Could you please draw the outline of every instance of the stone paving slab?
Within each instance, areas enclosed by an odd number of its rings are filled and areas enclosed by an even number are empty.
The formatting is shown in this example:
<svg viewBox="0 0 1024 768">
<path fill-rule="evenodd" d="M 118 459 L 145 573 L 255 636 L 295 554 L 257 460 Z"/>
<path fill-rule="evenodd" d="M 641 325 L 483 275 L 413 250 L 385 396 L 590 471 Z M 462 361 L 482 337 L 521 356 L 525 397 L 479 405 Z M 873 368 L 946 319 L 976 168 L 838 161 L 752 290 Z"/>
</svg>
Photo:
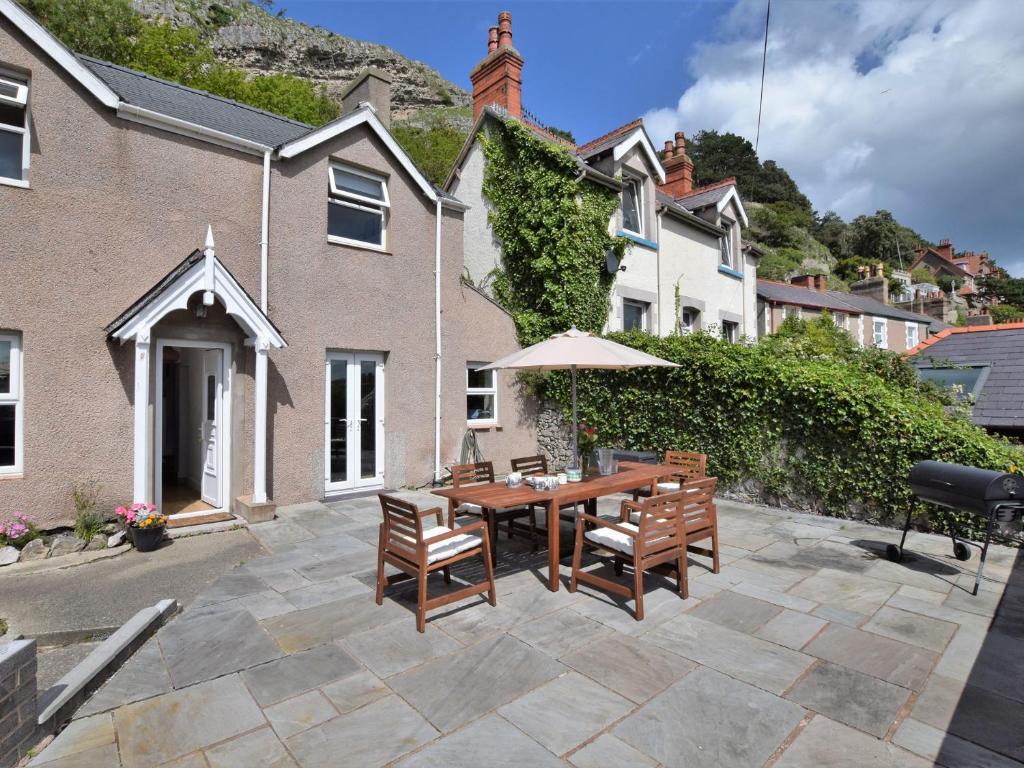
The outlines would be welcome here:
<svg viewBox="0 0 1024 768">
<path fill-rule="evenodd" d="M 957 628 L 956 624 L 919 615 L 887 606 L 882 606 L 862 628 L 867 631 L 941 653 L 947 645 Z"/>
<path fill-rule="evenodd" d="M 839 665 L 826 663 L 815 668 L 785 694 L 786 698 L 837 721 L 869 733 L 879 738 L 884 737 L 909 697 L 911 691 Z"/>
<path fill-rule="evenodd" d="M 782 612 L 781 608 L 773 604 L 732 591 L 724 591 L 690 610 L 688 614 L 741 632 L 752 633 Z"/>
<path fill-rule="evenodd" d="M 488 715 L 456 733 L 446 736 L 413 756 L 398 763 L 397 768 L 482 768 L 521 768 L 526 765 L 532 768 L 560 768 L 564 764 L 550 753 L 515 727 L 496 715 Z"/>
<path fill-rule="evenodd" d="M 318 690 L 313 690 L 264 709 L 264 713 L 278 737 L 284 739 L 334 718 L 339 714 L 330 701 Z"/>
<path fill-rule="evenodd" d="M 831 624 L 803 649 L 807 653 L 898 685 L 920 691 L 938 657 L 934 652 L 838 624 Z"/>
<path fill-rule="evenodd" d="M 723 765 L 738 768 L 760 768 L 803 718 L 805 712 L 800 706 L 705 667 L 693 672 L 650 701 L 616 727 L 613 734 L 668 768 L 718 768 Z"/>
<path fill-rule="evenodd" d="M 269 728 L 262 728 L 205 750 L 205 756 L 211 768 L 240 768 L 244 766 L 259 766 L 263 768 L 296 768 L 296 763 L 289 755 L 284 747 Z"/>
<path fill-rule="evenodd" d="M 575 672 L 569 672 L 498 709 L 498 713 L 532 738 L 557 755 L 561 755 L 578 746 L 634 709 L 631 702 Z"/>
<path fill-rule="evenodd" d="M 893 743 L 946 768 L 1019 768 L 1020 763 L 908 717 L 893 736 Z"/>
<path fill-rule="evenodd" d="M 815 574 L 789 590 L 789 594 L 823 603 L 827 603 L 845 610 L 863 614 L 869 616 L 881 607 L 896 591 L 900 585 L 861 575 L 848 573 L 830 568 L 822 568 Z"/>
<path fill-rule="evenodd" d="M 656 768 L 657 764 L 653 759 L 635 749 L 616 737 L 605 733 L 570 756 L 570 761 L 575 768 Z"/>
<path fill-rule="evenodd" d="M 563 609 L 513 627 L 508 633 L 554 658 L 563 657 L 596 640 L 611 635 L 614 630 L 575 611 Z"/>
<path fill-rule="evenodd" d="M 863 768 L 930 768 L 931 762 L 918 757 L 892 744 L 882 741 L 862 732 L 818 715 L 803 730 L 775 764 L 774 768 Z"/>
<path fill-rule="evenodd" d="M 310 650 L 293 654 L 247 670 L 242 675 L 244 682 L 260 706 L 272 705 L 303 692 L 351 675 L 361 670 L 360 665 L 338 645 L 326 644 Z"/>
<path fill-rule="evenodd" d="M 760 638 L 796 650 L 800 650 L 828 624 L 824 619 L 798 612 L 784 609 L 781 613 L 770 620 L 753 634 Z"/>
<path fill-rule="evenodd" d="M 418 633 L 413 622 L 400 622 L 348 637 L 342 643 L 347 650 L 377 676 L 385 678 L 419 665 L 432 659 L 450 654 L 464 646 L 459 642 L 435 627 L 429 625 L 424 633 Z"/>
</svg>

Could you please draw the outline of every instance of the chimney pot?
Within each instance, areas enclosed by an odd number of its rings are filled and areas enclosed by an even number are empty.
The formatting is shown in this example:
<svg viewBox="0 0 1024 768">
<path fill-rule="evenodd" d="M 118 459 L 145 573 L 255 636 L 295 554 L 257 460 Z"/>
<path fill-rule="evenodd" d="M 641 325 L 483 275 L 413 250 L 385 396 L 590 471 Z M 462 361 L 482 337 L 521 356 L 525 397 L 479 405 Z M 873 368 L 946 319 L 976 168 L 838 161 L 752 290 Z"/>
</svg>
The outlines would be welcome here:
<svg viewBox="0 0 1024 768">
<path fill-rule="evenodd" d="M 685 151 L 685 136 L 683 131 L 679 131 L 675 133 L 675 145 L 677 150 L 681 153 Z"/>
<path fill-rule="evenodd" d="M 664 145 L 664 159 L 671 159 L 674 154 L 674 146 L 672 141 L 667 140 Z"/>
<path fill-rule="evenodd" d="M 487 49 L 488 55 L 498 48 L 498 26 L 491 26 L 488 31 L 488 45 Z"/>
<path fill-rule="evenodd" d="M 511 12 L 503 11 L 498 14 L 498 47 L 508 47 L 512 46 Z"/>
</svg>

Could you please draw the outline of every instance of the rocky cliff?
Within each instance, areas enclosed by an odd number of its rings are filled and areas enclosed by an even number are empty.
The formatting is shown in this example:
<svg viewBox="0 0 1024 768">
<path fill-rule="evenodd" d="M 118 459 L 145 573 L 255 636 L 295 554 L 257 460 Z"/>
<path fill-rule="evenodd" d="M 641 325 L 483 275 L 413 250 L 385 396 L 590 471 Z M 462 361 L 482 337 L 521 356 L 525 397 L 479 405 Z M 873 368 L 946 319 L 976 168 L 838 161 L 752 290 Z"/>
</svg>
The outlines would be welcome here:
<svg viewBox="0 0 1024 768">
<path fill-rule="evenodd" d="M 329 95 L 340 102 L 340 95 L 359 71 L 369 65 L 387 71 L 393 78 L 392 95 L 393 118 L 402 120 L 425 108 L 451 108 L 454 114 L 462 114 L 472 101 L 466 91 L 443 78 L 426 64 L 409 59 L 387 46 L 361 41 L 268 12 L 269 6 L 245 0 L 133 0 L 137 10 L 147 18 L 168 20 L 171 24 L 195 26 L 205 36 L 221 61 L 253 73 L 288 73 L 323 85 Z"/>
</svg>

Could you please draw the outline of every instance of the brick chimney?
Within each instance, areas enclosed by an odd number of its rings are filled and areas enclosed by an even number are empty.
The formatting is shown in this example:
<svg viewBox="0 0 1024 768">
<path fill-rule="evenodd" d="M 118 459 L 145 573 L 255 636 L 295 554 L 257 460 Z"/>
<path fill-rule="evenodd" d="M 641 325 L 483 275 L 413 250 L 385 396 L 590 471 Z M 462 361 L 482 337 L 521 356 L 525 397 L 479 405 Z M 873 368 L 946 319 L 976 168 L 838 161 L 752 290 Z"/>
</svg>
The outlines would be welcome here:
<svg viewBox="0 0 1024 768">
<path fill-rule="evenodd" d="M 952 261 L 953 259 L 953 247 L 949 238 L 941 240 L 939 244 L 935 249 L 943 258 Z"/>
<path fill-rule="evenodd" d="M 794 277 L 790 279 L 790 283 L 795 286 L 806 288 L 811 290 L 822 291 L 826 290 L 827 275 L 823 274 L 807 274 Z"/>
<path fill-rule="evenodd" d="M 666 179 L 665 183 L 659 185 L 659 189 L 675 199 L 691 193 L 693 186 L 693 163 L 686 154 L 684 132 L 675 132 L 675 142 L 665 141 L 665 154 L 662 164 L 665 170 Z"/>
<path fill-rule="evenodd" d="M 498 26 L 489 28 L 488 37 L 487 55 L 471 72 L 470 77 L 473 88 L 473 111 L 474 121 L 479 116 L 485 106 L 494 105 L 502 108 L 516 119 L 521 117 L 522 70 L 524 61 L 512 44 L 511 13 L 503 10 L 498 16 Z"/>
<path fill-rule="evenodd" d="M 888 279 L 884 274 L 884 266 L 882 262 L 868 267 L 857 267 L 859 280 L 849 285 L 850 293 L 868 296 L 885 304 L 889 303 Z"/>
<path fill-rule="evenodd" d="M 371 104 L 377 116 L 386 127 L 390 128 L 391 112 L 391 87 L 392 79 L 387 73 L 374 67 L 370 67 L 362 70 L 341 95 L 342 107 L 342 114 L 346 114 L 356 110 L 363 102 Z"/>
</svg>

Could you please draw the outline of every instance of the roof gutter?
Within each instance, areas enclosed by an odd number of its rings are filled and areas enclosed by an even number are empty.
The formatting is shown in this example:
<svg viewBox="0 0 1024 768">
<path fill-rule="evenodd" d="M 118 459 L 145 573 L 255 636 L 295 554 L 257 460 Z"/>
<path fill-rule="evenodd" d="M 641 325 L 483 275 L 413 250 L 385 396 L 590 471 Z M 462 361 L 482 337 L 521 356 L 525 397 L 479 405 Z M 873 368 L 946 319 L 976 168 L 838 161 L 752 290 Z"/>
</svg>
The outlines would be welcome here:
<svg viewBox="0 0 1024 768">
<path fill-rule="evenodd" d="M 273 147 L 202 126 L 185 120 L 168 116 L 158 112 L 140 107 L 121 101 L 117 107 L 117 114 L 124 119 L 176 133 L 252 154 L 264 156 L 273 150 Z"/>
</svg>

